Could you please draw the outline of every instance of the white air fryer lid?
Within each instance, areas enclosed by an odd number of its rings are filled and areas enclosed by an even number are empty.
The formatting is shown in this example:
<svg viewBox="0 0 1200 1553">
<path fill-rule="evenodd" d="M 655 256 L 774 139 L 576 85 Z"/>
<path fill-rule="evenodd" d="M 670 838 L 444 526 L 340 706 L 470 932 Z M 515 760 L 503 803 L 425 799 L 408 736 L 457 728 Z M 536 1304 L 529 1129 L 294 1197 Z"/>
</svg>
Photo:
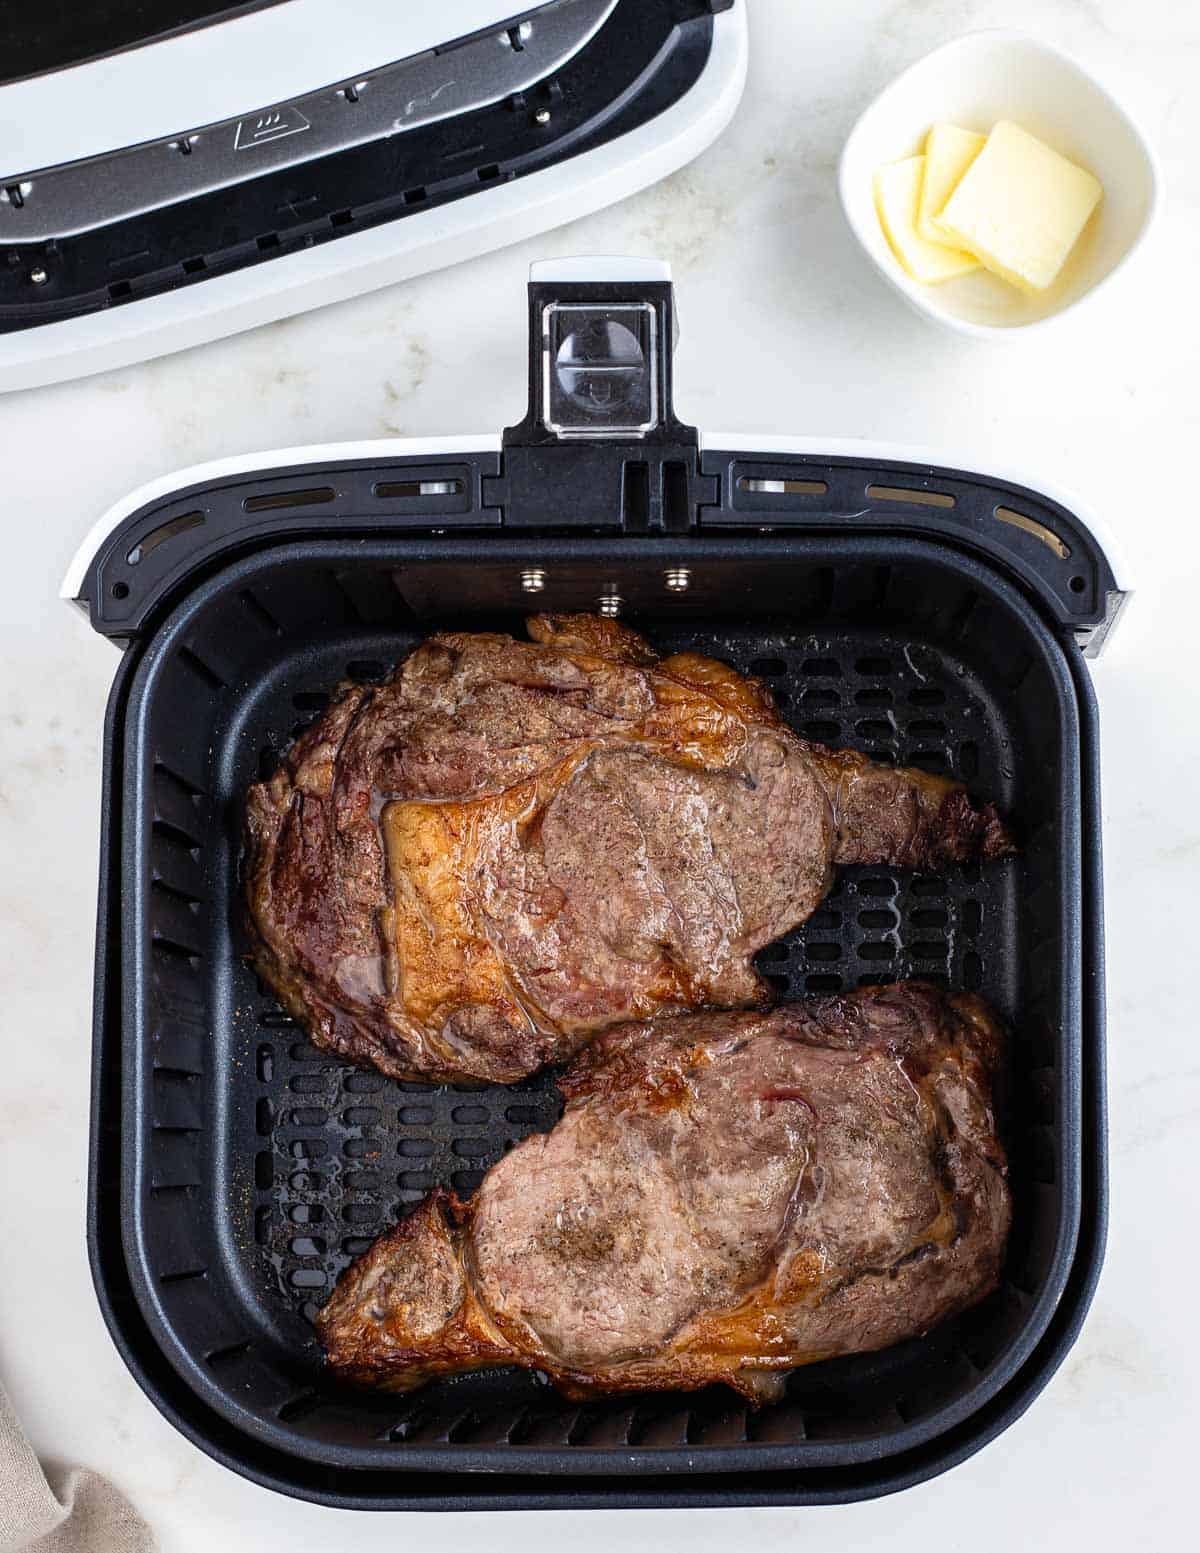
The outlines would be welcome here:
<svg viewBox="0 0 1200 1553">
<path fill-rule="evenodd" d="M 152 8 L 155 18 L 200 13 L 199 24 L 99 58 L 73 58 L 86 44 L 88 20 L 28 56 L 40 73 L 0 84 L 0 390 L 33 386 L 128 364 L 349 297 L 506 244 L 601 207 L 655 181 L 698 154 L 726 125 L 742 93 L 746 67 L 745 0 L 547 0 L 517 12 L 499 0 L 442 0 L 436 7 L 383 0 L 288 0 L 226 14 L 204 0 Z"/>
</svg>

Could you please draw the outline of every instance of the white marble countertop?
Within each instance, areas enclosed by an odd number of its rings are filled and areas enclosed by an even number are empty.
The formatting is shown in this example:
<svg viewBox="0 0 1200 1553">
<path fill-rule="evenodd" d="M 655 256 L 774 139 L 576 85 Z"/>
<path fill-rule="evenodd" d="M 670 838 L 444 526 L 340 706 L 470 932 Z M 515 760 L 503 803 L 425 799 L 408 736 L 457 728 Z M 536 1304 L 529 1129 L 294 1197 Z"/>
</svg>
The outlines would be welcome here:
<svg viewBox="0 0 1200 1553">
<path fill-rule="evenodd" d="M 172 1430 L 137 1389 L 108 1339 L 91 1290 L 84 1244 L 90 1012 L 102 721 L 115 653 L 55 597 L 66 561 L 91 521 L 117 495 L 171 468 L 240 451 L 338 439 L 490 429 L 520 416 L 524 393 L 523 279 L 531 258 L 591 251 L 659 254 L 673 262 L 683 329 L 677 360 L 679 410 L 702 425 L 941 445 L 963 466 L 1012 463 L 1075 490 L 1110 522 L 1139 590 L 1096 674 L 1104 742 L 1113 1213 L 1106 1270 L 1083 1337 L 1028 1415 L 981 1454 L 945 1477 L 895 1498 L 840 1510 L 605 1514 L 495 1516 L 485 1531 L 490 1549 L 609 1546 L 871 1548 L 1164 1547 L 1189 1536 L 1200 1374 L 1193 1302 L 1200 1267 L 1194 1230 L 1200 1071 L 1190 993 L 1200 851 L 1195 802 L 1200 726 L 1194 658 L 1200 599 L 1200 533 L 1192 459 L 1200 442 L 1200 173 L 1200 9 L 1181 0 L 753 0 L 751 79 L 732 128 L 698 163 L 628 203 L 527 244 L 358 301 L 133 370 L 0 400 L 5 554 L 0 721 L 0 949 L 4 1074 L 0 1092 L 0 1370 L 40 1453 L 111 1473 L 155 1526 L 170 1553 L 423 1545 L 465 1548 L 485 1533 L 475 1518 L 359 1517 L 283 1500 L 221 1469 Z M 1156 141 L 1166 176 L 1166 215 L 1141 265 L 1077 322 L 1007 346 L 978 345 L 940 333 L 907 312 L 852 246 L 836 205 L 834 171 L 839 145 L 859 106 L 904 64 L 957 33 L 996 22 L 1024 28 L 1073 53 L 1115 87 Z"/>
</svg>

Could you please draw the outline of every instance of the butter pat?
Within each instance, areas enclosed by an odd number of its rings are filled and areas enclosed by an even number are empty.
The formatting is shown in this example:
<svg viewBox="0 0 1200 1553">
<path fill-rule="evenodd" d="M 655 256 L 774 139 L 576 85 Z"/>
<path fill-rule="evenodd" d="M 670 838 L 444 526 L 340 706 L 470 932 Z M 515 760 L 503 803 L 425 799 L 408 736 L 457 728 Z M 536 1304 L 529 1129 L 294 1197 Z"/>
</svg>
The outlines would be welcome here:
<svg viewBox="0 0 1200 1553">
<path fill-rule="evenodd" d="M 949 198 L 937 222 L 950 241 L 974 255 L 991 271 L 1030 294 L 1043 291 L 1054 281 L 1102 196 L 1102 186 L 1092 175 L 1010 121 L 1000 121 Z"/>
<path fill-rule="evenodd" d="M 928 242 L 947 244 L 947 235 L 935 224 L 950 196 L 986 142 L 988 136 L 963 129 L 950 124 L 935 124 L 928 134 L 925 147 L 925 162 L 917 222 L 917 233 Z"/>
<path fill-rule="evenodd" d="M 925 159 L 922 155 L 880 167 L 875 175 L 875 201 L 881 224 L 892 248 L 903 267 L 914 279 L 926 283 L 939 283 L 977 268 L 977 262 L 971 255 L 937 243 L 928 242 L 918 234 L 916 226 Z"/>
</svg>

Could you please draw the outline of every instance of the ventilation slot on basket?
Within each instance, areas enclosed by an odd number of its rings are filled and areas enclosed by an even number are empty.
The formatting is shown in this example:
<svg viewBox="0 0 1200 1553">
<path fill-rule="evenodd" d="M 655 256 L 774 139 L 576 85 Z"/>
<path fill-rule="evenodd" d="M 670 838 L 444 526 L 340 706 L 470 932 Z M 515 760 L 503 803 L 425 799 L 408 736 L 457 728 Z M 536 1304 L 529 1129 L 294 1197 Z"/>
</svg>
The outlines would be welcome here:
<svg viewBox="0 0 1200 1553">
<path fill-rule="evenodd" d="M 192 1267 L 183 1270 L 160 1274 L 159 1279 L 160 1284 L 170 1286 L 182 1284 L 207 1278 L 207 1267 Z"/>
<path fill-rule="evenodd" d="M 283 1422 L 295 1422 L 312 1413 L 321 1405 L 323 1400 L 318 1393 L 306 1392 L 283 1403 L 277 1410 L 277 1417 Z"/>
<path fill-rule="evenodd" d="M 326 1274 L 319 1269 L 305 1268 L 293 1269 L 288 1280 L 293 1287 L 302 1290 L 311 1290 L 322 1289 L 326 1286 L 327 1280 Z"/>
<path fill-rule="evenodd" d="M 225 680 L 193 651 L 186 647 L 180 647 L 179 652 L 179 658 L 184 663 L 211 689 L 220 690 L 225 688 Z"/>
<path fill-rule="evenodd" d="M 794 1404 L 780 1403 L 749 1415 L 746 1422 L 746 1436 L 748 1440 L 776 1444 L 786 1444 L 807 1439 L 806 1420 L 804 1410 Z"/>
<path fill-rule="evenodd" d="M 372 490 L 377 498 L 389 500 L 401 500 L 425 497 L 461 496 L 465 490 L 465 482 L 460 478 L 406 481 L 378 482 Z"/>
<path fill-rule="evenodd" d="M 373 684 L 381 682 L 388 676 L 389 669 L 387 664 L 376 660 L 354 660 L 346 665 L 346 676 L 357 684 Z"/>
<path fill-rule="evenodd" d="M 154 952 L 168 960 L 183 963 L 194 970 L 200 958 L 198 952 L 184 945 L 156 935 L 151 939 Z"/>
<path fill-rule="evenodd" d="M 239 601 L 254 620 L 273 636 L 283 636 L 283 627 L 255 595 L 247 591 L 241 591 L 237 596 Z"/>
<path fill-rule="evenodd" d="M 151 892 L 167 901 L 184 908 L 194 915 L 198 914 L 202 899 L 186 890 L 170 884 L 158 877 L 153 877 L 150 884 Z"/>
<path fill-rule="evenodd" d="M 997 506 L 994 510 L 994 516 L 1000 521 L 1023 531 L 1037 538 L 1061 559 L 1069 559 L 1072 550 L 1056 533 L 1044 524 L 1006 506 Z"/>
<path fill-rule="evenodd" d="M 866 494 L 869 499 L 881 501 L 922 505 L 950 509 L 956 507 L 956 499 L 952 494 L 919 488 L 898 487 L 873 484 L 867 487 Z"/>
<path fill-rule="evenodd" d="M 191 827 L 192 823 L 200 829 L 200 818 L 190 804 L 172 803 L 168 793 L 159 792 L 152 832 L 156 838 L 187 853 L 194 859 L 200 855 L 200 843 Z M 168 812 L 175 817 L 168 819 Z"/>
<path fill-rule="evenodd" d="M 649 1411 L 635 1415 L 629 1430 L 627 1442 L 630 1447 L 666 1447 L 686 1444 L 689 1424 L 689 1412 L 676 1408 L 665 1412 Z"/>
<path fill-rule="evenodd" d="M 176 770 L 159 759 L 154 762 L 154 775 L 157 780 L 175 788 L 187 799 L 194 801 L 206 796 L 203 789 L 182 775 Z"/>
<path fill-rule="evenodd" d="M 558 1424 L 561 1439 L 570 1447 L 586 1446 L 628 1447 L 632 1432 L 636 1425 L 637 1408 L 627 1405 L 610 1411 L 594 1407 L 585 1407 L 564 1418 Z"/>
<path fill-rule="evenodd" d="M 242 508 L 248 513 L 304 506 L 326 504 L 336 499 L 337 492 L 331 487 L 325 486 L 298 490 L 274 492 L 245 498 Z"/>
<path fill-rule="evenodd" d="M 196 1079 L 202 1076 L 202 1071 L 198 1069 L 191 1069 L 163 1066 L 156 1063 L 153 1069 L 155 1079 L 165 1081 L 168 1085 L 172 1084 L 179 1085 L 190 1084 Z"/>
<path fill-rule="evenodd" d="M 745 1408 L 721 1408 L 717 1412 L 695 1409 L 690 1413 L 687 1426 L 686 1441 L 688 1445 L 718 1446 L 737 1445 L 745 1442 L 747 1413 Z"/>
<path fill-rule="evenodd" d="M 241 1341 L 212 1351 L 205 1355 L 206 1362 L 213 1367 L 218 1367 L 233 1362 L 250 1352 L 252 1344 L 248 1341 Z"/>
<path fill-rule="evenodd" d="M 427 1416 L 427 1410 L 419 1406 L 412 1409 L 389 1428 L 384 1438 L 393 1443 L 402 1443 L 410 1440 L 414 1431 Z"/>
<path fill-rule="evenodd" d="M 195 510 L 176 517 L 154 529 L 135 544 L 127 554 L 126 559 L 129 565 L 136 566 L 163 543 L 178 535 L 203 525 L 207 519 L 204 512 Z"/>
<path fill-rule="evenodd" d="M 796 495 L 809 496 L 826 494 L 828 490 L 827 482 L 816 480 L 774 479 L 740 476 L 737 481 L 737 489 L 748 493 L 774 495 Z"/>
<path fill-rule="evenodd" d="M 493 1150 L 485 1138 L 455 1138 L 450 1148 L 463 1159 L 471 1160 L 486 1159 Z"/>
</svg>

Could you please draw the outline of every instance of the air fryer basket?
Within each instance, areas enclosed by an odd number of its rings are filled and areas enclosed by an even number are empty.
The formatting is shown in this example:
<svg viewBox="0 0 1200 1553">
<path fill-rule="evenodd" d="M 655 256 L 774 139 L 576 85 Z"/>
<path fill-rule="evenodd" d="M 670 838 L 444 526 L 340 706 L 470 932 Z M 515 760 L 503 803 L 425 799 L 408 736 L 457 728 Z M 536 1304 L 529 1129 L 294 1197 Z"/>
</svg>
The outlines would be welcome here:
<svg viewBox="0 0 1200 1553">
<path fill-rule="evenodd" d="M 159 1406 L 206 1450 L 240 1471 L 293 1494 L 359 1507 L 820 1502 L 870 1496 L 930 1475 L 968 1454 L 1024 1408 L 1067 1349 L 1089 1300 L 1103 1240 L 1102 1019 L 1093 699 L 1074 631 L 1103 615 L 1104 560 L 1072 530 L 1070 577 L 1058 579 L 1077 617 L 1055 620 L 1032 588 L 966 543 L 885 516 L 910 471 L 827 462 L 820 474 L 777 455 L 762 483 L 803 472 L 806 486 L 891 489 L 875 522 L 820 524 L 761 512 L 749 534 L 736 521 L 683 532 L 456 532 L 446 510 L 385 527 L 354 520 L 364 489 L 421 491 L 415 459 L 242 478 L 134 515 L 91 575 L 94 615 L 112 598 L 137 627 L 110 702 L 98 972 L 91 1245 L 100 1299 L 126 1359 Z M 347 1067 L 314 1049 L 248 968 L 236 896 L 243 794 L 322 708 L 340 678 L 374 681 L 436 626 L 520 630 L 535 570 L 537 608 L 587 608 L 608 597 L 664 651 L 706 651 L 768 680 L 788 721 L 805 736 L 956 776 L 1013 815 L 1022 846 L 1017 860 L 922 877 L 876 867 L 846 869 L 820 912 L 759 960 L 783 997 L 915 975 L 983 992 L 1013 1024 L 1004 1103 L 1016 1214 L 1002 1287 L 983 1304 L 910 1343 L 795 1371 L 782 1401 L 754 1410 L 725 1389 L 569 1404 L 532 1375 L 508 1371 L 461 1377 L 401 1398 L 351 1393 L 326 1378 L 309 1319 L 346 1263 L 437 1182 L 467 1192 L 513 1141 L 553 1123 L 560 1105 L 545 1074 L 508 1089 L 402 1084 Z M 180 511 L 249 513 L 267 496 L 275 529 L 213 557 L 177 521 Z M 165 525 L 193 562 L 185 586 L 161 567 L 147 593 L 129 583 L 128 557 Z M 479 462 L 464 454 L 456 513 L 483 526 Z M 1037 500 L 943 471 L 937 489 L 1007 501 Z M 323 489 L 345 509 L 314 523 L 302 510 Z M 683 568 L 687 589 L 663 584 Z"/>
</svg>

